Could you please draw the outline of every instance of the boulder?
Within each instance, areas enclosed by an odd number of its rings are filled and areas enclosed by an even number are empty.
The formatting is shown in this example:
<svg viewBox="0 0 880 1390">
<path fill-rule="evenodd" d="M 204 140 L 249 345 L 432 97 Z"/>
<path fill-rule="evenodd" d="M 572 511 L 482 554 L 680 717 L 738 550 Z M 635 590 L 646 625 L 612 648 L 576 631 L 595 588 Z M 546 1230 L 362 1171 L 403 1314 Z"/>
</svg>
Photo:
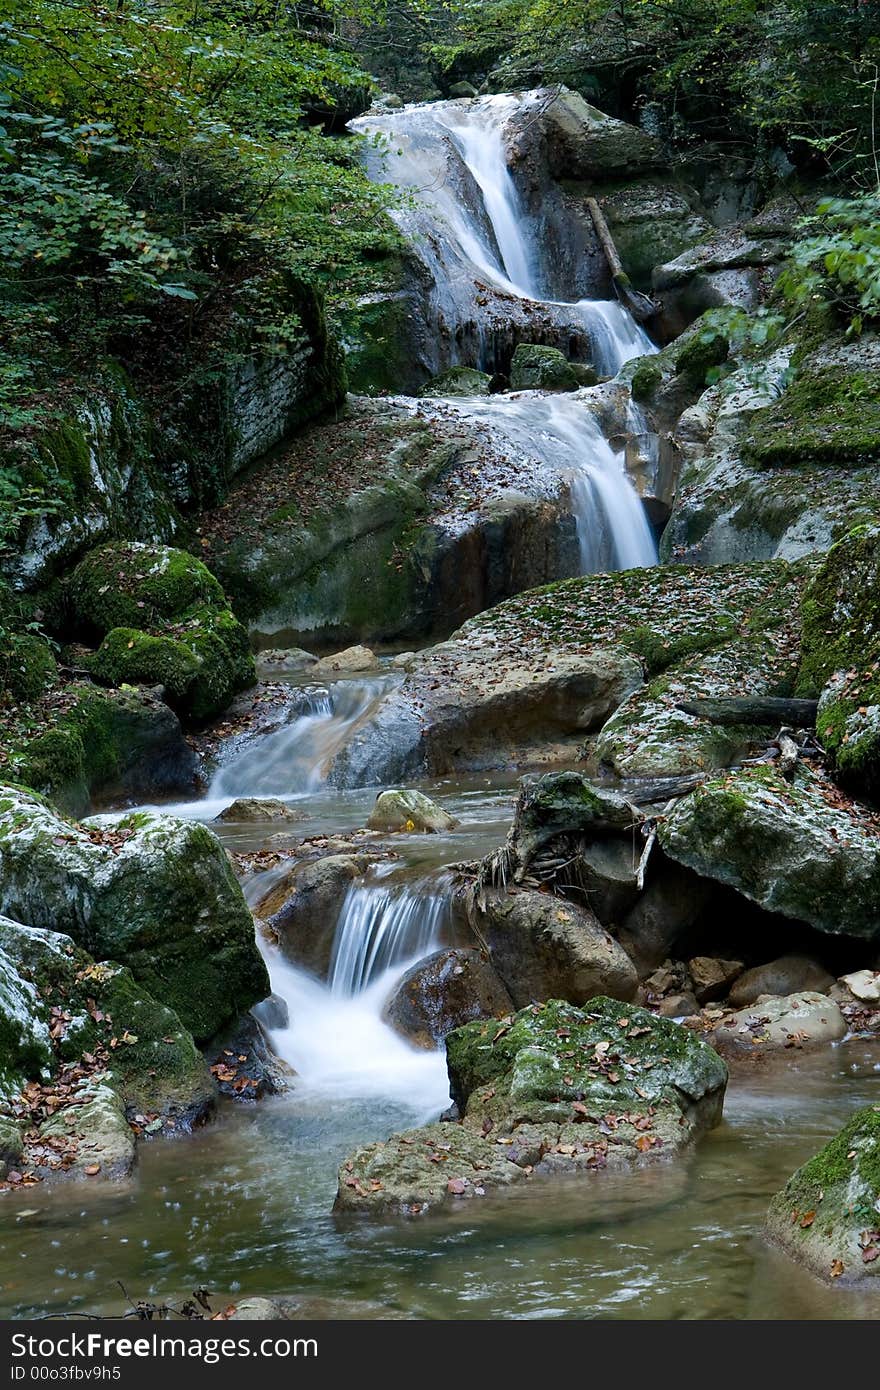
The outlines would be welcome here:
<svg viewBox="0 0 880 1390">
<path fill-rule="evenodd" d="M 117 542 L 92 551 L 73 571 L 65 591 L 70 618 L 76 632 L 103 640 L 97 653 L 87 664 L 93 677 L 112 685 L 139 684 L 162 687 L 170 704 L 184 716 L 201 722 L 221 712 L 236 693 L 255 682 L 255 668 L 246 632 L 229 609 L 219 583 L 202 562 L 182 550 L 136 542 Z"/>
<path fill-rule="evenodd" d="M 374 652 L 364 645 L 356 645 L 321 658 L 315 663 L 314 670 L 315 674 L 357 672 L 372 669 L 378 664 Z"/>
<path fill-rule="evenodd" d="M 270 648 L 258 652 L 255 656 L 256 673 L 259 680 L 270 681 L 280 676 L 295 674 L 314 666 L 318 659 L 315 655 L 300 648 Z"/>
<path fill-rule="evenodd" d="M 368 819 L 367 828 L 379 831 L 415 831 L 427 833 L 436 833 L 453 829 L 458 825 L 458 821 L 421 792 L 414 790 L 388 790 L 379 795 Z"/>
<path fill-rule="evenodd" d="M 594 180 L 609 176 L 615 179 L 642 173 L 665 164 L 659 143 L 651 136 L 637 127 L 616 119 L 590 105 L 577 93 L 559 87 L 543 108 L 540 119 L 546 142 L 550 173 L 556 178 Z"/>
<path fill-rule="evenodd" d="M 712 884 L 689 871 L 667 861 L 649 880 L 646 887 L 625 919 L 618 933 L 618 941 L 635 964 L 640 977 L 646 977 L 667 959 L 679 940 L 698 924 L 716 894 Z"/>
<path fill-rule="evenodd" d="M 10 956 L 0 946 L 0 1103 L 7 1102 L 19 1093 L 26 1079 L 48 1073 L 52 1060 L 49 1030 L 34 985 L 20 977 Z"/>
<path fill-rule="evenodd" d="M 637 881 L 638 857 L 641 847 L 638 841 L 609 836 L 584 845 L 579 854 L 578 871 L 578 883 L 587 900 L 587 904 L 599 921 L 606 925 L 620 924 L 639 897 Z"/>
<path fill-rule="evenodd" d="M 651 289 L 653 269 L 680 255 L 705 240 L 712 228 L 701 211 L 695 191 L 687 186 L 647 178 L 622 184 L 610 183 L 599 191 L 592 185 L 584 194 L 597 197 L 611 233 L 625 272 L 636 286 L 645 290 Z"/>
<path fill-rule="evenodd" d="M 386 1022 L 408 1040 L 423 1048 L 435 1048 L 454 1029 L 476 1019 L 507 1016 L 514 1007 L 510 996 L 496 972 L 480 951 L 466 948 L 453 948 L 437 952 L 416 964 L 404 975 L 384 1007 L 383 1016 Z"/>
<path fill-rule="evenodd" d="M 880 971 L 874 971 L 865 969 L 841 977 L 841 982 L 857 1000 L 873 1005 L 880 1005 Z"/>
<path fill-rule="evenodd" d="M 875 1285 L 880 1269 L 880 1106 L 869 1106 L 857 1112 L 847 1124 L 823 1149 L 794 1173 L 783 1190 L 774 1197 L 768 1213 L 766 1227 L 769 1237 L 794 1259 L 825 1280 L 838 1280 L 844 1285 Z"/>
<path fill-rule="evenodd" d="M 18 1169 L 24 1152 L 24 1144 L 21 1125 L 8 1116 L 0 1115 L 0 1182 L 4 1179 L 9 1168 Z"/>
<path fill-rule="evenodd" d="M 184 737 L 178 716 L 152 691 L 141 689 L 106 690 L 84 682 L 74 682 L 66 687 L 64 703 L 57 711 L 50 709 L 51 725 L 12 753 L 7 766 L 17 781 L 50 798 L 61 810 L 78 817 L 88 813 L 94 800 L 156 798 L 173 794 L 196 794 L 198 759 Z"/>
<path fill-rule="evenodd" d="M 581 1004 L 599 995 L 628 1000 L 634 997 L 639 981 L 634 967 L 626 953 L 589 910 L 547 893 L 520 890 L 485 894 L 473 918 L 480 939 L 486 943 L 493 966 L 507 988 L 516 1008 L 553 998 Z"/>
<path fill-rule="evenodd" d="M 291 1068 L 272 1052 L 257 1018 L 248 1012 L 216 1037 L 205 1049 L 211 1072 L 221 1094 L 239 1102 L 253 1102 L 269 1095 L 280 1094 L 288 1089 L 293 1072 Z"/>
<path fill-rule="evenodd" d="M 268 897 L 257 905 L 256 914 L 265 919 L 267 929 L 287 958 L 325 979 L 328 974 L 332 956 L 333 943 L 341 909 L 351 887 L 366 872 L 370 861 L 367 856 L 347 855 L 331 855 L 314 861 L 300 862 L 273 887 Z"/>
<path fill-rule="evenodd" d="M 510 385 L 513 390 L 576 390 L 580 384 L 572 366 L 561 351 L 553 347 L 536 344 L 520 343 L 514 351 L 510 372 Z"/>
<path fill-rule="evenodd" d="M 469 397 L 489 395 L 492 376 L 473 367 L 453 366 L 434 377 L 424 386 L 419 394 L 425 397 L 442 397 L 456 396 Z"/>
<path fill-rule="evenodd" d="M 665 854 L 705 877 L 726 884 L 764 909 L 810 925 L 822 932 L 871 940 L 880 936 L 880 833 L 870 816 L 857 803 L 847 803 L 818 772 L 797 770 L 791 783 L 772 765 L 739 770 L 706 782 L 679 801 L 657 830 Z"/>
<path fill-rule="evenodd" d="M 824 748 L 830 754 L 839 781 L 856 792 L 876 799 L 880 791 L 880 580 L 880 525 L 868 524 L 853 529 L 830 550 L 804 596 L 802 657 L 798 680 L 799 693 L 820 697 L 816 731 Z"/>
<path fill-rule="evenodd" d="M 374 1217 L 413 1215 L 551 1175 L 587 1175 L 606 1168 L 618 1170 L 667 1159 L 719 1121 L 728 1069 L 716 1053 L 687 1029 L 621 1002 L 598 997 L 584 1010 L 558 1000 L 522 1010 L 511 1019 L 469 1023 L 447 1037 L 447 1057 L 453 1098 L 462 1117 L 461 1122 L 430 1125 L 360 1149 L 341 1165 L 335 1211 Z"/>
<path fill-rule="evenodd" d="M 743 974 L 743 962 L 734 961 L 704 956 L 697 956 L 688 961 L 688 970 L 693 983 L 695 997 L 701 1004 L 718 999 L 727 994 L 730 986 Z M 792 988 L 801 988 L 806 986 L 796 985 Z M 750 999 L 742 1002 L 752 1002 Z"/>
<path fill-rule="evenodd" d="M 760 996 L 769 995 L 787 996 L 804 990 L 826 995 L 834 983 L 834 978 L 819 962 L 808 956 L 797 954 L 788 954 L 740 973 L 729 993 L 729 1002 L 732 1007 L 739 1009 L 755 1002 Z"/>
<path fill-rule="evenodd" d="M 787 1048 L 808 1048 L 839 1041 L 847 1032 L 847 1024 L 838 1005 L 824 996 L 806 990 L 786 997 L 764 995 L 749 1008 L 740 1010 L 722 1020 L 714 1032 L 714 1044 L 723 1054 L 735 1056 L 745 1054 L 756 1056 Z"/>
<path fill-rule="evenodd" d="M 289 806 L 282 800 L 275 798 L 257 798 L 243 797 L 235 800 L 215 818 L 217 822 L 238 824 L 272 822 L 296 822 L 306 818 L 305 813 Z"/>
<path fill-rule="evenodd" d="M 700 1006 L 695 995 L 689 991 L 671 994 L 664 997 L 659 1006 L 659 1013 L 661 1017 L 674 1019 L 696 1015 L 699 1011 Z"/>
<path fill-rule="evenodd" d="M 94 1081 L 83 1090 L 78 1104 L 67 1106 L 40 1126 L 36 1144 L 54 1148 L 59 1140 L 64 1141 L 71 1160 L 62 1171 L 65 1177 L 93 1180 L 118 1180 L 128 1178 L 136 1165 L 136 1147 L 135 1136 L 127 1121 L 119 1096 L 112 1087 Z"/>
<path fill-rule="evenodd" d="M 255 943 L 252 918 L 222 847 L 210 830 L 197 823 L 149 813 L 136 813 L 108 822 L 89 821 L 80 825 L 64 820 L 37 798 L 13 787 L 0 789 L 0 912 L 34 925 L 64 932 L 97 959 L 110 959 L 129 966 L 134 976 L 159 1002 L 171 1008 L 199 1041 L 213 1036 L 217 1028 L 269 993 L 268 975 Z"/>
</svg>

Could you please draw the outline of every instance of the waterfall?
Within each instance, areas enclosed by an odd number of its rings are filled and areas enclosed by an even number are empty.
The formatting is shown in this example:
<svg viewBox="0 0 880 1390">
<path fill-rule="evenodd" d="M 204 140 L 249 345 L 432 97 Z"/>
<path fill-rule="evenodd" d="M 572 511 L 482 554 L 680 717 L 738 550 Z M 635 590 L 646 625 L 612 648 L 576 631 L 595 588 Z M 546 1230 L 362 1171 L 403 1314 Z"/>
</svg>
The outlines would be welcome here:
<svg viewBox="0 0 880 1390">
<path fill-rule="evenodd" d="M 240 797 L 287 797 L 315 791 L 323 785 L 334 756 L 360 727 L 369 721 L 381 700 L 403 677 L 396 675 L 340 680 L 328 686 L 305 692 L 290 721 L 270 733 L 259 733 L 240 745 L 215 773 L 208 794 L 210 802 Z"/>
<path fill-rule="evenodd" d="M 618 301 L 564 301 L 545 297 L 537 245 L 528 245 L 525 233 L 526 220 L 509 167 L 505 138 L 511 119 L 533 96 L 494 95 L 471 100 L 432 103 L 352 121 L 352 129 L 385 142 L 367 157 L 372 177 L 389 180 L 411 196 L 393 216 L 427 268 L 433 285 L 426 359 L 432 372 L 456 362 L 496 370 L 500 366 L 494 346 L 496 336 L 509 345 L 512 324 L 518 340 L 554 342 L 566 351 L 572 343 L 591 357 L 601 375 L 614 375 L 629 358 L 654 351 L 649 338 Z"/>
<path fill-rule="evenodd" d="M 330 987 L 336 995 L 351 996 L 360 993 L 380 976 L 428 954 L 439 945 L 442 929 L 448 917 L 449 894 L 424 883 L 410 887 L 379 888 L 372 886 L 352 885 L 341 910 L 333 947 L 330 971 Z"/>
<path fill-rule="evenodd" d="M 582 574 L 654 565 L 657 558 L 654 539 L 642 505 L 625 472 L 623 455 L 613 451 L 593 414 L 578 397 L 562 394 L 548 395 L 530 392 L 509 396 L 470 399 L 449 398 L 444 407 L 487 426 L 495 436 L 502 436 L 515 456 L 537 458 L 546 463 L 549 472 L 564 475 L 568 485 L 577 532 Z"/>
</svg>

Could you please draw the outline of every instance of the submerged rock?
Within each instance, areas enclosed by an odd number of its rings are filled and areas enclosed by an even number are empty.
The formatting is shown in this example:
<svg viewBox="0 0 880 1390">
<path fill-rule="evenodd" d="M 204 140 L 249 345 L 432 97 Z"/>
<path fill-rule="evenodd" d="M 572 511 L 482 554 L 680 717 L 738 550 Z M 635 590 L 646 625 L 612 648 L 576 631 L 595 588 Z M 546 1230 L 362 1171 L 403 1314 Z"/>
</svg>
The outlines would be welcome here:
<svg viewBox="0 0 880 1390">
<path fill-rule="evenodd" d="M 427 833 L 436 833 L 456 828 L 458 821 L 420 791 L 410 790 L 387 790 L 378 796 L 367 823 L 369 829 L 380 831 L 417 831 Z"/>
<path fill-rule="evenodd" d="M 480 951 L 474 949 L 452 948 L 437 952 L 416 964 L 403 976 L 383 1010 L 383 1017 L 395 1030 L 420 1047 L 431 1048 L 442 1042 L 452 1030 L 476 1019 L 505 1016 L 514 1008 L 510 995 L 496 972 Z"/>
<path fill-rule="evenodd" d="M 844 1037 L 849 1028 L 837 1004 L 823 995 L 803 991 L 784 997 L 766 995 L 760 997 L 750 1008 L 742 1009 L 721 1021 L 714 1033 L 715 1044 L 724 1055 L 748 1054 L 754 1056 L 784 1048 L 803 1048 L 828 1044 Z"/>
<path fill-rule="evenodd" d="M 769 1237 L 791 1256 L 822 1278 L 850 1285 L 874 1281 L 880 1273 L 880 1106 L 869 1106 L 857 1112 L 845 1127 L 816 1155 L 794 1173 L 783 1190 L 774 1197 L 768 1213 L 766 1227 Z"/>
<path fill-rule="evenodd" d="M 703 876 L 728 885 L 766 910 L 810 925 L 823 932 L 871 940 L 880 936 L 880 832 L 871 817 L 855 803 L 848 803 L 816 772 L 798 770 L 791 783 L 770 765 L 736 771 L 707 782 L 679 801 L 657 830 L 665 853 Z"/>
<path fill-rule="evenodd" d="M 35 926 L 64 931 L 93 956 L 124 963 L 157 1000 L 173 1009 L 198 1040 L 213 1036 L 218 1027 L 269 993 L 268 975 L 255 943 L 252 919 L 222 847 L 210 830 L 196 823 L 148 813 L 131 814 L 108 824 L 93 821 L 78 825 L 63 819 L 37 798 L 13 787 L 0 789 L 0 911 Z"/>
<path fill-rule="evenodd" d="M 335 1211 L 373 1216 L 420 1215 L 436 1207 L 485 1195 L 489 1191 L 555 1174 L 587 1174 L 603 1168 L 625 1168 L 671 1157 L 719 1121 L 728 1072 L 719 1055 L 684 1028 L 627 1004 L 599 997 L 583 1010 L 558 1000 L 522 1010 L 511 1020 L 470 1023 L 447 1038 L 447 1056 L 453 1098 L 462 1116 L 461 1122 L 430 1125 L 357 1150 L 341 1167 Z"/>
<path fill-rule="evenodd" d="M 473 909 L 473 919 L 478 935 L 488 947 L 492 964 L 506 986 L 516 1008 L 549 999 L 561 999 L 580 1005 L 598 995 L 630 1001 L 639 985 L 636 970 L 626 953 L 589 910 L 547 893 L 522 891 L 487 893 L 479 908 Z"/>
</svg>

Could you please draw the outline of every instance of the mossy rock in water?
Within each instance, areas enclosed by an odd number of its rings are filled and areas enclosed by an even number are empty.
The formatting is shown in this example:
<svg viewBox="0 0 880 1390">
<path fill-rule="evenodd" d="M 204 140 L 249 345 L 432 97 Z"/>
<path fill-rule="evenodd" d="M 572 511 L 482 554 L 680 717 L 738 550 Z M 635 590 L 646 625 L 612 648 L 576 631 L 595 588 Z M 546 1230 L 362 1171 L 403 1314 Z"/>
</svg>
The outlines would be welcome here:
<svg viewBox="0 0 880 1390">
<path fill-rule="evenodd" d="M 253 921 L 221 844 L 206 826 L 142 812 L 111 823 L 86 822 L 82 827 L 63 819 L 37 798 L 11 786 L 0 789 L 0 912 L 35 926 L 66 932 L 96 959 L 111 959 L 129 967 L 137 981 L 157 1000 L 173 1010 L 197 1040 L 210 1038 L 227 1022 L 270 993 L 268 977 L 254 938 Z"/>
<path fill-rule="evenodd" d="M 582 1008 L 557 1000 L 526 1008 L 511 1017 L 470 1023 L 447 1036 L 447 1056 L 452 1092 L 463 1118 L 461 1124 L 432 1125 L 359 1150 L 340 1169 L 336 1209 L 345 1213 L 419 1215 L 436 1206 L 485 1195 L 487 1191 L 549 1175 L 594 1173 L 603 1168 L 623 1169 L 672 1157 L 720 1119 L 728 1069 L 718 1054 L 686 1029 L 631 1005 L 600 996 Z"/>
<path fill-rule="evenodd" d="M 559 349 L 539 344 L 520 343 L 515 350 L 511 363 L 510 380 L 512 390 L 540 389 L 569 391 L 577 389 L 579 382 L 572 365 Z"/>
<path fill-rule="evenodd" d="M 85 1055 L 104 1060 L 107 1076 L 131 1119 L 139 1115 L 148 1126 L 161 1117 L 161 1131 L 188 1129 L 203 1120 L 214 1108 L 217 1091 L 205 1061 L 175 1012 L 156 1001 L 126 968 L 111 962 L 97 963 L 65 934 L 23 926 L 7 918 L 0 918 L 0 949 L 20 980 L 36 993 L 40 1015 L 47 1024 L 65 1017 L 48 1063 L 52 1070 L 66 1063 L 80 1063 Z M 40 1074 L 32 1067 L 27 1073 L 30 1079 Z"/>
<path fill-rule="evenodd" d="M 876 797 L 880 794 L 880 524 L 868 524 L 854 529 L 833 547 L 807 589 L 802 604 L 802 653 L 798 679 L 798 693 L 809 696 L 821 695 L 816 729 L 842 783 L 856 792 Z"/>
<path fill-rule="evenodd" d="M 63 810 L 76 816 L 87 812 L 94 796 L 134 795 L 149 796 L 172 792 L 191 793 L 195 785 L 196 757 L 184 738 L 177 715 L 151 693 L 136 689 L 106 690 L 82 682 L 68 685 L 52 726 L 13 752 L 7 767 L 16 780 L 53 800 Z"/>
<path fill-rule="evenodd" d="M 470 396 L 487 396 L 490 391 L 491 375 L 475 368 L 464 366 L 453 366 L 431 379 L 419 394 L 425 397 Z"/>
<path fill-rule="evenodd" d="M 844 804 L 830 783 L 811 771 L 798 771 L 790 783 L 772 766 L 736 770 L 707 782 L 680 801 L 658 827 L 658 838 L 667 855 L 704 877 L 725 884 L 764 909 L 830 934 L 870 940 L 880 939 L 880 836 L 872 817 L 856 803 Z"/>
<path fill-rule="evenodd" d="M 75 570 L 67 587 L 67 602 L 75 629 L 104 638 L 98 653 L 88 664 L 95 678 L 114 684 L 137 683 L 163 686 L 173 707 L 186 718 L 201 722 L 221 712 L 237 692 L 254 683 L 257 675 L 247 633 L 227 607 L 222 588 L 206 566 L 186 552 L 166 547 L 121 542 L 90 553 Z"/>
<path fill-rule="evenodd" d="M 846 1125 L 820 1152 L 795 1172 L 782 1191 L 773 1198 L 767 1217 L 767 1233 L 786 1253 L 824 1279 L 850 1284 L 870 1282 L 880 1277 L 880 1104 L 859 1110 Z"/>
<path fill-rule="evenodd" d="M 167 546 L 130 542 L 117 542 L 102 547 L 89 553 L 74 570 L 66 586 L 71 620 L 77 629 L 87 634 L 101 636 L 117 626 L 146 629 L 185 617 L 190 611 L 205 607 L 221 609 L 227 607 L 222 587 L 202 562 L 185 551 Z"/>
<path fill-rule="evenodd" d="M 778 400 L 755 413 L 743 440 L 742 451 L 746 460 L 759 466 L 793 466 L 814 463 L 838 466 L 857 465 L 876 462 L 880 455 L 880 381 L 876 368 L 852 369 L 839 365 L 808 361 Z"/>
</svg>

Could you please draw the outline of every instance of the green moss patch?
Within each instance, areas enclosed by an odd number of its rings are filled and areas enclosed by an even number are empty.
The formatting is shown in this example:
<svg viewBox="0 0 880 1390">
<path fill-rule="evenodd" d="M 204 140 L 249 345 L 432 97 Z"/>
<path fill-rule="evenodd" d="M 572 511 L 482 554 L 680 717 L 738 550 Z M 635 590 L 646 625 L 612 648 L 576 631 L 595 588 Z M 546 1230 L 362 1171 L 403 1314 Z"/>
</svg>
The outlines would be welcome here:
<svg viewBox="0 0 880 1390">
<path fill-rule="evenodd" d="M 876 373 L 855 371 L 832 365 L 823 366 L 806 365 L 776 402 L 755 412 L 743 440 L 743 455 L 748 461 L 763 467 L 787 467 L 813 463 L 841 466 L 853 466 L 876 462 L 880 455 L 880 381 Z"/>
</svg>

